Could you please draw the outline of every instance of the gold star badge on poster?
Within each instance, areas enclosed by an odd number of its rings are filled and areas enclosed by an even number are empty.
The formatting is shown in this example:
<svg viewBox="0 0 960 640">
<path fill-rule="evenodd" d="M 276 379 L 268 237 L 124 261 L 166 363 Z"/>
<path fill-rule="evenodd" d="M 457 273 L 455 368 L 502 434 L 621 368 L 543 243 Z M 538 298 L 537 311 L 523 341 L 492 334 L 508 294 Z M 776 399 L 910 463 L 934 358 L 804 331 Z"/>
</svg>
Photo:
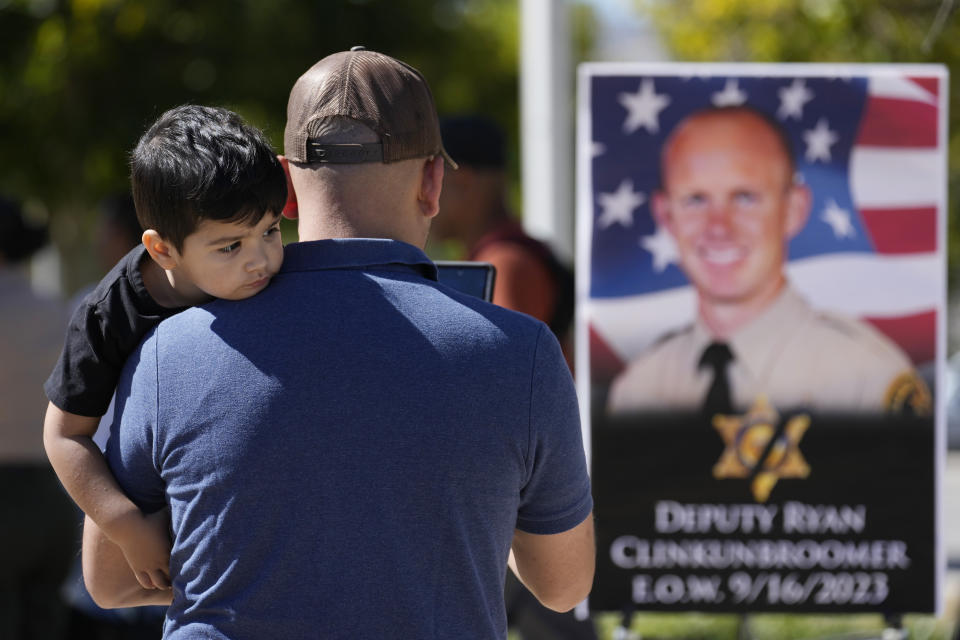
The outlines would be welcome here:
<svg viewBox="0 0 960 640">
<path fill-rule="evenodd" d="M 724 441 L 725 449 L 712 470 L 715 478 L 748 478 L 752 476 L 751 490 L 757 502 L 765 502 L 779 479 L 784 478 L 807 478 L 810 468 L 799 449 L 799 443 L 810 424 L 810 418 L 806 413 L 790 417 L 784 425 L 780 424 L 780 416 L 763 395 L 759 396 L 745 416 L 715 415 L 712 422 Z M 782 425 L 782 433 L 777 433 Z"/>
</svg>

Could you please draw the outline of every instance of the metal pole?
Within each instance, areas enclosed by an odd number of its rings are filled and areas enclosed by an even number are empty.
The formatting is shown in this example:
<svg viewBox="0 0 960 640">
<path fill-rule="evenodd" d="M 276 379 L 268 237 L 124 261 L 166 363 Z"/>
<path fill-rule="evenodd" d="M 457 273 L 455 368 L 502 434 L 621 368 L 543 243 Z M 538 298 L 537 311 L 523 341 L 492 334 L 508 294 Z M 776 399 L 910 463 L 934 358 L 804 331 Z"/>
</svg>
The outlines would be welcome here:
<svg viewBox="0 0 960 640">
<path fill-rule="evenodd" d="M 573 229 L 573 171 L 572 72 L 570 66 L 569 8 L 566 0 L 521 0 L 521 70 L 520 77 L 523 222 L 525 230 L 531 235 L 549 243 L 563 261 L 572 262 L 574 246 Z"/>
</svg>

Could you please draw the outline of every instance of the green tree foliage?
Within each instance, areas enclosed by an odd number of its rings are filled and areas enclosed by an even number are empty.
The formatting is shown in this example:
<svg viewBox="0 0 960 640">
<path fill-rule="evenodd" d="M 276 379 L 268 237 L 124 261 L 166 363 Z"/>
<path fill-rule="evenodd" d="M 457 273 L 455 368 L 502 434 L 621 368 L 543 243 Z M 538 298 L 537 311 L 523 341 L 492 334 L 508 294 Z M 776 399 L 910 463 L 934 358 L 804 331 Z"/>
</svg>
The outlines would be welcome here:
<svg viewBox="0 0 960 640">
<path fill-rule="evenodd" d="M 96 202 L 105 195 L 127 188 L 127 155 L 145 128 L 165 109 L 188 102 L 230 107 L 264 130 L 279 150 L 281 146 L 287 94 L 295 79 L 320 57 L 359 44 L 404 59 L 420 69 L 432 85 L 440 111 L 476 111 L 490 114 L 509 127 L 517 123 L 518 26 L 517 3 L 513 0 L 268 0 L 0 0 L 0 179 L 0 192 L 42 204 L 54 221 L 54 235 L 62 246 L 82 240 Z"/>
<path fill-rule="evenodd" d="M 665 44 L 678 60 L 705 61 L 941 63 L 950 68 L 949 143 L 949 185 L 951 218 L 955 214 L 960 196 L 960 39 L 960 23 L 952 1 L 932 0 L 637 0 L 637 6 L 653 20 Z M 949 253 L 951 266 L 960 265 L 960 227 L 949 225 Z"/>
</svg>

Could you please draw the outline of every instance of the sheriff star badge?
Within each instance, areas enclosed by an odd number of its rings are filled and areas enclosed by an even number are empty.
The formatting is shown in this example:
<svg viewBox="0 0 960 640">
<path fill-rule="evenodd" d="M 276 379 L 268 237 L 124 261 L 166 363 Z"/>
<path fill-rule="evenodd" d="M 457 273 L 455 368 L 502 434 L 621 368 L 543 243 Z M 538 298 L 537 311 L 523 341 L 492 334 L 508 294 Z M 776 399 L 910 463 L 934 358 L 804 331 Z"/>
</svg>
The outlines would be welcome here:
<svg viewBox="0 0 960 640">
<path fill-rule="evenodd" d="M 780 414 L 760 395 L 746 415 L 714 415 L 712 423 L 724 441 L 725 448 L 720 458 L 713 468 L 714 478 L 752 478 L 751 489 L 756 502 L 765 502 L 780 478 L 806 478 L 810 472 L 810 468 L 799 449 L 799 443 L 810 424 L 810 417 L 804 413 L 787 418 L 782 424 Z"/>
</svg>

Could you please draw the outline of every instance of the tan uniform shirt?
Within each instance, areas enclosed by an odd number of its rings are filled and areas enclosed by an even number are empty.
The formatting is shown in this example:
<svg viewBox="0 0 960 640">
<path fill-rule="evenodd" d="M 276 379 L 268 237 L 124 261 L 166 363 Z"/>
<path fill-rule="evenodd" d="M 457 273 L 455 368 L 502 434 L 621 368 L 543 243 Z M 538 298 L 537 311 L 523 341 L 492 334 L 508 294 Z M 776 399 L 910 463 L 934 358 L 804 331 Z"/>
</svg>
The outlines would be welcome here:
<svg viewBox="0 0 960 640">
<path fill-rule="evenodd" d="M 929 394 L 904 353 L 891 341 L 871 326 L 859 320 L 814 310 L 788 286 L 774 303 L 760 316 L 741 329 L 727 342 L 734 356 L 727 369 L 733 404 L 736 410 L 748 410 L 762 393 L 775 409 L 799 408 L 844 412 L 879 412 L 902 409 L 906 403 L 911 410 L 922 412 L 922 405 L 929 409 Z M 710 368 L 699 369 L 698 364 L 704 350 L 714 339 L 699 319 L 694 325 L 663 337 L 633 361 L 613 382 L 608 401 L 608 412 L 618 412 L 646 409 L 699 409 L 715 374 Z"/>
</svg>

